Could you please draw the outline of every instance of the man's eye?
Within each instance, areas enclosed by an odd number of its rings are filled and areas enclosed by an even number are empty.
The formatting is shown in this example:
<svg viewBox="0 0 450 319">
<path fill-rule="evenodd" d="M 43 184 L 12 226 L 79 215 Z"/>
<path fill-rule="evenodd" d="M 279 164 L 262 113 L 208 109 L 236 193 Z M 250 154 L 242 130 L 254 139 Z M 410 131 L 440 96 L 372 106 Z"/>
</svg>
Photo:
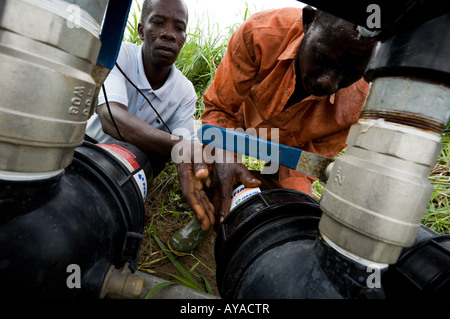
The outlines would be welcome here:
<svg viewBox="0 0 450 319">
<path fill-rule="evenodd" d="M 161 20 L 155 20 L 151 21 L 152 23 L 158 26 L 163 26 L 164 24 L 165 23 Z"/>
</svg>

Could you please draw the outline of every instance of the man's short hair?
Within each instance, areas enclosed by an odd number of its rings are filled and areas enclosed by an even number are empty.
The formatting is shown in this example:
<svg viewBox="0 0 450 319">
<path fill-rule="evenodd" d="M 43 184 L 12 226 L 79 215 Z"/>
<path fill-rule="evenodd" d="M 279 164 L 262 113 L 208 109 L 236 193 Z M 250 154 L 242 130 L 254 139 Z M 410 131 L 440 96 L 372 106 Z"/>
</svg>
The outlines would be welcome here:
<svg viewBox="0 0 450 319">
<path fill-rule="evenodd" d="M 141 22 L 145 22 L 146 21 L 147 17 L 151 11 L 151 5 L 153 0 L 145 0 L 142 6 L 141 11 Z M 187 7 L 183 0 L 179 1 L 182 3 L 183 3 L 187 11 Z"/>
<path fill-rule="evenodd" d="M 147 17 L 151 10 L 150 9 L 149 2 L 151 2 L 151 0 L 145 0 L 142 6 L 141 13 L 141 22 L 145 22 Z"/>
</svg>

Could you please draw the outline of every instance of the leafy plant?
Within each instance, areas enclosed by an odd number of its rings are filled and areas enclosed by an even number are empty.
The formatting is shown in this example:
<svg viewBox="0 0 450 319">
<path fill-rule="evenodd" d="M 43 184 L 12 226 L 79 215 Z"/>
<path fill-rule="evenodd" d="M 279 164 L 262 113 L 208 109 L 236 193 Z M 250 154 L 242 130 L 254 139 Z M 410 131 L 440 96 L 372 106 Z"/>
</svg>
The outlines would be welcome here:
<svg viewBox="0 0 450 319">
<path fill-rule="evenodd" d="M 435 190 L 431 198 L 424 216 L 422 223 L 431 229 L 439 233 L 450 234 L 450 132 L 448 132 L 443 135 L 442 141 L 443 147 L 437 163 L 429 176 L 429 180 L 435 189 Z M 447 125 L 447 130 L 449 126 Z"/>
<path fill-rule="evenodd" d="M 188 34 L 187 39 L 181 51 L 175 64 L 180 71 L 192 82 L 197 95 L 197 107 L 196 118 L 199 118 L 204 111 L 204 105 L 202 100 L 202 96 L 213 80 L 216 70 L 226 51 L 230 34 L 233 32 L 233 26 L 223 31 L 219 30 L 217 26 L 215 28 L 208 23 L 206 34 L 203 28 L 195 27 L 192 32 Z"/>
<path fill-rule="evenodd" d="M 126 29 L 127 31 L 124 36 L 123 41 L 126 42 L 133 43 L 139 45 L 143 42 L 142 41 L 139 36 L 138 29 L 138 24 L 140 20 L 141 12 L 141 6 L 138 0 L 133 1 L 135 2 L 137 10 L 130 13 L 128 19 Z"/>
</svg>

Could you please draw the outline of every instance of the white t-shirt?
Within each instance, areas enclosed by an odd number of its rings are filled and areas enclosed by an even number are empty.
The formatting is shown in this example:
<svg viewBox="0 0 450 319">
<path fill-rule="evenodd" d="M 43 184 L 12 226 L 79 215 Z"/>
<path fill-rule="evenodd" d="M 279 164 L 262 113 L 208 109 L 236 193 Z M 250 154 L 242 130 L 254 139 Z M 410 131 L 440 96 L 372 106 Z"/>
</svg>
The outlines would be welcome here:
<svg viewBox="0 0 450 319">
<path fill-rule="evenodd" d="M 129 43 L 122 43 L 120 51 L 117 59 L 117 63 L 131 81 L 143 92 L 160 115 L 173 134 L 180 135 L 188 139 L 197 139 L 194 114 L 197 97 L 192 83 L 173 65 L 168 78 L 163 86 L 157 90 L 153 90 L 145 75 L 143 63 L 142 50 L 141 46 Z M 155 112 L 144 98 L 129 82 L 118 69 L 115 65 L 104 83 L 108 101 L 120 103 L 126 106 L 129 112 L 154 127 L 167 132 L 166 128 Z M 103 132 L 100 120 L 96 111 L 87 122 L 86 134 L 101 143 L 117 141 Z M 101 89 L 98 99 L 98 105 L 105 103 L 105 98 Z"/>
</svg>

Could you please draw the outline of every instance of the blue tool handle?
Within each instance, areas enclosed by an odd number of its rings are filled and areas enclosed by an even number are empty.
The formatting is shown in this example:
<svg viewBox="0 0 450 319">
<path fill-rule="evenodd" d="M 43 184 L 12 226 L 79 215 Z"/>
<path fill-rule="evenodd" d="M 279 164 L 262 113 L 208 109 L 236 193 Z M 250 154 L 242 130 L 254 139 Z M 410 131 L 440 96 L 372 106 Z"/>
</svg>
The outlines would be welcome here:
<svg viewBox="0 0 450 319">
<path fill-rule="evenodd" d="M 102 44 L 97 61 L 96 65 L 111 69 L 114 67 L 121 45 L 128 19 L 129 12 L 132 4 L 132 0 L 110 0 L 105 15 L 102 30 L 100 37 Z"/>
<path fill-rule="evenodd" d="M 220 148 L 226 150 L 249 156 L 269 162 L 274 162 L 292 169 L 296 169 L 302 150 L 266 140 L 247 134 L 233 130 L 220 127 L 209 124 L 205 124 L 198 129 L 198 136 L 201 142 L 205 144 Z"/>
</svg>

